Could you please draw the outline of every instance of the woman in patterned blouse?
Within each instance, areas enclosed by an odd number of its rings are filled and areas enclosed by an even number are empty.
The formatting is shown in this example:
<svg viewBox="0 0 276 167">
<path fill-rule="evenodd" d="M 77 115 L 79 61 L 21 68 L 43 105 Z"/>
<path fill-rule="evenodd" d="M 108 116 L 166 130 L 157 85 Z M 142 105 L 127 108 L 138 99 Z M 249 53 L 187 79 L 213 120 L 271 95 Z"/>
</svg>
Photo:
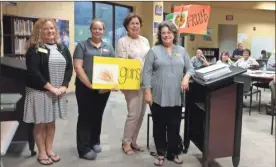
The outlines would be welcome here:
<svg viewBox="0 0 276 167">
<path fill-rule="evenodd" d="M 125 153 L 129 155 L 134 153 L 133 150 L 140 151 L 144 150 L 136 143 L 139 131 L 142 123 L 146 108 L 143 98 L 143 90 L 123 90 L 124 95 L 127 103 L 128 114 L 126 119 L 124 131 L 122 143 L 122 148 Z M 131 13 L 125 18 L 124 22 L 124 26 L 128 32 L 127 36 L 123 37 L 118 41 L 116 49 L 116 55 L 121 58 L 131 59 L 135 59 L 141 61 L 141 70 L 144 63 L 144 58 L 146 54 L 150 48 L 148 40 L 144 37 L 139 35 L 140 33 L 140 29 L 142 25 L 142 19 L 138 15 Z"/>
</svg>

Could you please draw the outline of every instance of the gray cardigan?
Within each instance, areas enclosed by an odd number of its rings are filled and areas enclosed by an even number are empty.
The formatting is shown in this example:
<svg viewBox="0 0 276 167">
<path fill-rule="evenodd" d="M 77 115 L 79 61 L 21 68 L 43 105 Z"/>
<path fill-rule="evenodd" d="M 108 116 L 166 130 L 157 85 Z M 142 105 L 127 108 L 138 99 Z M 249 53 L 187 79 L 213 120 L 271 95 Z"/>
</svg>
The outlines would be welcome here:
<svg viewBox="0 0 276 167">
<path fill-rule="evenodd" d="M 145 62 L 143 70 L 142 83 L 142 88 L 151 88 L 152 92 L 152 98 L 153 102 L 158 104 L 163 107 L 181 106 L 181 84 L 183 77 L 184 72 L 192 77 L 194 74 L 194 69 L 192 65 L 188 54 L 185 48 L 177 45 L 174 45 L 172 49 L 172 55 L 169 55 L 167 51 L 163 45 L 157 45 L 150 49 L 146 56 Z"/>
</svg>

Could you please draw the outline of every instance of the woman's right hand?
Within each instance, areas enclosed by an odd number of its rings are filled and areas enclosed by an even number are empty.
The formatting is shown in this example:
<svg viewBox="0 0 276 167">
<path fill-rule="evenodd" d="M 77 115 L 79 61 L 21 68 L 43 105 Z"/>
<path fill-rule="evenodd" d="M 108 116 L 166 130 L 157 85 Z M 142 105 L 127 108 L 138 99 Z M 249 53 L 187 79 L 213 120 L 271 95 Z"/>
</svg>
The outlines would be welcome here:
<svg viewBox="0 0 276 167">
<path fill-rule="evenodd" d="M 110 92 L 110 90 L 106 89 L 103 89 L 99 90 L 100 95 L 101 94 L 104 94 L 108 92 Z"/>
<path fill-rule="evenodd" d="M 152 100 L 152 96 L 151 91 L 145 91 L 144 96 L 144 100 L 146 104 L 152 105 L 153 101 Z"/>
<path fill-rule="evenodd" d="M 87 88 L 92 89 L 92 84 L 85 84 Z"/>
</svg>

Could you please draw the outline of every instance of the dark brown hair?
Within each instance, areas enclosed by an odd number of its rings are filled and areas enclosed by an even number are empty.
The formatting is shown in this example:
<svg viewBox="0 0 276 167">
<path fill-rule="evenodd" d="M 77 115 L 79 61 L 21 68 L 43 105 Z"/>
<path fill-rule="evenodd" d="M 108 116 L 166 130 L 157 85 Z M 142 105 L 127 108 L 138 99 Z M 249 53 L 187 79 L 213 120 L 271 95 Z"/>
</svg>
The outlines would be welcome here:
<svg viewBox="0 0 276 167">
<path fill-rule="evenodd" d="M 161 22 L 158 26 L 157 40 L 156 45 L 162 44 L 163 45 L 162 39 L 161 36 L 161 32 L 162 28 L 167 27 L 168 27 L 169 31 L 171 31 L 174 35 L 173 45 L 174 43 L 176 46 L 177 42 L 177 41 L 179 37 L 179 33 L 177 27 L 170 21 L 165 21 Z"/>
<path fill-rule="evenodd" d="M 105 24 L 102 20 L 98 19 L 93 19 L 91 24 L 90 25 L 90 31 L 91 31 L 94 23 L 97 22 L 97 21 L 102 23 L 104 31 L 105 29 Z"/>
<path fill-rule="evenodd" d="M 124 20 L 123 24 L 126 30 L 128 31 L 127 27 L 129 23 L 130 23 L 133 18 L 137 18 L 138 19 L 140 23 L 140 27 L 142 27 L 142 20 L 140 16 L 134 13 L 130 13 Z"/>
<path fill-rule="evenodd" d="M 225 51 L 223 52 L 222 52 L 220 56 L 220 60 L 222 60 L 222 56 L 224 55 L 228 55 L 226 56 L 230 57 L 229 52 Z"/>
<path fill-rule="evenodd" d="M 249 56 L 251 56 L 251 52 L 250 49 L 244 49 L 243 52 L 246 52 L 244 51 L 248 52 Z"/>
</svg>

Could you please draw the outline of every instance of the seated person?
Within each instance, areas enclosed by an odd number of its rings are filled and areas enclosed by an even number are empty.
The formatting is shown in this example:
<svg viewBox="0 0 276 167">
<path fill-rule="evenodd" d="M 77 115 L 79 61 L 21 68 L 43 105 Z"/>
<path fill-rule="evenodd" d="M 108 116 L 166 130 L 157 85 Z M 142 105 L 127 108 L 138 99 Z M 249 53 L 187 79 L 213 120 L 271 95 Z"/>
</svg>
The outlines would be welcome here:
<svg viewBox="0 0 276 167">
<path fill-rule="evenodd" d="M 202 50 L 198 49 L 197 48 L 196 55 L 197 56 L 193 56 L 191 59 L 191 62 L 194 68 L 197 69 L 203 67 L 209 66 L 209 64 L 206 59 L 202 52 Z"/>
<path fill-rule="evenodd" d="M 243 50 L 244 52 L 242 43 L 238 43 L 238 48 L 233 51 L 232 58 L 235 60 L 241 59 L 243 56 Z"/>
<path fill-rule="evenodd" d="M 276 79 L 276 75 L 274 75 L 274 78 L 271 82 L 270 80 L 269 86 L 273 92 L 271 92 L 271 96 L 274 91 L 275 93 Z M 269 104 L 271 104 L 271 101 L 269 101 Z M 274 100 L 275 100 L 275 99 L 274 98 Z"/>
<path fill-rule="evenodd" d="M 270 71 L 275 71 L 275 49 L 272 53 L 272 54 L 269 58 L 267 64 L 267 70 Z"/>
<path fill-rule="evenodd" d="M 249 49 L 245 49 L 243 52 L 243 58 L 240 59 L 236 61 L 233 65 L 239 67 L 246 69 L 252 68 L 257 66 L 258 68 L 259 64 L 255 59 L 251 57 L 251 51 Z"/>
<path fill-rule="evenodd" d="M 275 71 L 275 51 L 273 51 L 272 54 L 269 59 L 267 63 L 267 68 L 265 68 L 269 71 Z M 254 83 L 253 82 L 253 86 L 255 86 L 259 88 L 269 88 L 269 80 L 265 80 L 260 82 Z"/>
<path fill-rule="evenodd" d="M 266 51 L 264 50 L 261 51 L 261 55 L 260 59 L 266 59 L 267 55 Z"/>
<path fill-rule="evenodd" d="M 224 63 L 229 65 L 233 65 L 234 62 L 229 58 L 229 53 L 227 52 L 222 52 L 220 56 L 218 61 L 216 62 L 219 63 Z"/>
</svg>

